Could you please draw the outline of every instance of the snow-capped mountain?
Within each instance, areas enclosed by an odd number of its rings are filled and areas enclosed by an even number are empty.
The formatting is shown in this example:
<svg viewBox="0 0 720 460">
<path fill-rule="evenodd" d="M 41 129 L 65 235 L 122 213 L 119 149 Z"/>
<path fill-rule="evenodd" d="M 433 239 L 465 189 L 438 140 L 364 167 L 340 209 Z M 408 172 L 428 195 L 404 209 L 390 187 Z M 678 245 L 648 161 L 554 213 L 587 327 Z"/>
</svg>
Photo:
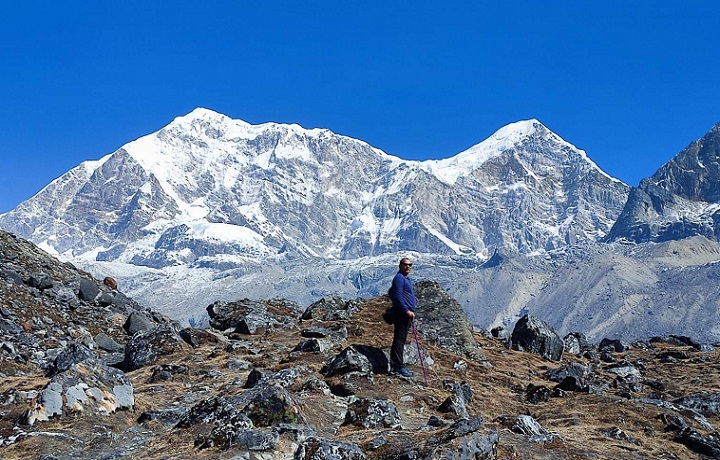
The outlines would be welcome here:
<svg viewBox="0 0 720 460">
<path fill-rule="evenodd" d="M 609 240 L 627 240 L 636 242 L 677 240 L 697 235 L 701 235 L 712 240 L 720 241 L 720 122 L 704 136 L 691 144 L 658 170 L 652 177 L 644 179 L 637 188 L 632 189 L 627 203 L 621 215 L 608 236 Z"/>
<path fill-rule="evenodd" d="M 280 295 L 301 300 L 336 291 L 348 294 L 378 293 L 381 279 L 392 274 L 399 253 L 417 254 L 440 272 L 453 267 L 480 264 L 497 249 L 517 254 L 536 254 L 582 242 L 594 242 L 604 237 L 616 220 L 626 200 L 629 187 L 604 173 L 582 152 L 535 120 L 520 121 L 502 128 L 486 140 L 451 158 L 421 162 L 401 160 L 361 141 L 326 130 L 272 123 L 253 125 L 204 109 L 197 109 L 156 132 L 129 143 L 105 157 L 79 165 L 10 212 L 0 215 L 0 226 L 74 262 L 121 275 L 138 299 L 172 314 L 177 305 L 167 305 L 167 292 L 180 286 L 196 294 L 197 305 L 184 305 L 183 309 L 201 309 L 217 297 Z"/>
</svg>

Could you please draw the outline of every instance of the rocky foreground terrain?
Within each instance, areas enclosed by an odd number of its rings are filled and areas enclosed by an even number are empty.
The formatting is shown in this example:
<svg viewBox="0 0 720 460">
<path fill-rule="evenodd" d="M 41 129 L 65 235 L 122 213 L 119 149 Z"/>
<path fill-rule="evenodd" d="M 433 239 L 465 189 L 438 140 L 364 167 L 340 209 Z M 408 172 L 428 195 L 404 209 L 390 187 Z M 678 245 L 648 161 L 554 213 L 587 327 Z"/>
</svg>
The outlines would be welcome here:
<svg viewBox="0 0 720 460">
<path fill-rule="evenodd" d="M 52 258 L 28 242 L 0 231 L 0 459 L 27 459 L 327 459 L 690 459 L 719 458 L 720 366 L 714 347 L 683 336 L 656 337 L 646 342 L 626 343 L 612 339 L 589 345 L 580 331 L 561 338 L 540 319 L 526 315 L 511 330 L 475 331 L 457 302 L 433 281 L 417 283 L 419 348 L 412 342 L 405 348 L 413 379 L 388 374 L 387 354 L 393 329 L 381 320 L 388 298 L 346 300 L 328 296 L 307 307 L 285 300 L 215 302 L 207 307 L 210 329 L 179 328 L 173 321 L 135 303 L 118 290 Z"/>
</svg>

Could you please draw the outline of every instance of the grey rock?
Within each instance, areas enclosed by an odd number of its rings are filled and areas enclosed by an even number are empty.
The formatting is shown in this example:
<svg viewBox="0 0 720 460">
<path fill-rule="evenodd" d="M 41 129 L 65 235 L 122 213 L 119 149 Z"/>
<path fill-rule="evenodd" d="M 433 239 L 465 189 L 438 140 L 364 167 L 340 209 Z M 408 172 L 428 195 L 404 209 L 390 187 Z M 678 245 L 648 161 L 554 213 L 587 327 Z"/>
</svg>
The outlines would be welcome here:
<svg viewBox="0 0 720 460">
<path fill-rule="evenodd" d="M 543 321 L 535 317 L 528 315 L 524 315 L 516 324 L 511 337 L 511 345 L 513 349 L 534 353 L 538 354 L 551 361 L 557 361 L 561 358 L 565 344 L 558 334 Z"/>
<path fill-rule="evenodd" d="M 676 400 L 675 403 L 680 405 L 697 411 L 707 416 L 720 414 L 720 393 L 701 393 L 697 394 L 687 395 Z"/>
<path fill-rule="evenodd" d="M 564 352 L 566 353 L 579 355 L 586 352 L 592 348 L 586 337 L 583 333 L 577 332 L 572 332 L 563 337 L 564 348 Z"/>
<path fill-rule="evenodd" d="M 720 458 L 720 441 L 716 438 L 712 436 L 704 436 L 693 429 L 688 427 L 681 430 L 674 439 L 675 441 L 684 445 L 694 452 L 715 459 Z"/>
<path fill-rule="evenodd" d="M 131 336 L 140 331 L 146 331 L 151 330 L 157 326 L 153 322 L 145 313 L 141 312 L 133 311 L 128 317 L 123 326 L 123 328 L 127 334 Z"/>
<path fill-rule="evenodd" d="M 54 376 L 45 388 L 41 391 L 41 395 L 24 415 L 23 422 L 30 425 L 40 421 L 47 421 L 56 416 L 62 416 L 78 413 L 85 415 L 98 415 L 112 413 L 119 409 L 128 409 L 134 406 L 134 393 L 132 385 L 129 379 L 122 371 L 107 366 L 93 359 L 89 359 L 79 363 L 72 364 L 69 369 Z"/>
<path fill-rule="evenodd" d="M 269 385 L 253 396 L 247 405 L 242 409 L 241 413 L 248 417 L 256 427 L 264 427 L 273 426 L 280 423 L 292 423 L 290 424 L 304 423 L 304 419 L 297 405 L 288 391 L 284 388 L 272 385 Z"/>
<path fill-rule="evenodd" d="M 94 352 L 85 346 L 77 342 L 73 342 L 66 347 L 55 357 L 51 366 L 46 369 L 46 376 L 51 377 L 68 370 L 74 364 L 90 359 L 94 359 L 98 357 Z"/>
<path fill-rule="evenodd" d="M 79 283 L 79 288 L 78 297 L 82 300 L 89 302 L 93 302 L 100 292 L 100 289 L 94 281 L 86 279 L 81 279 Z"/>
<path fill-rule="evenodd" d="M 14 271 L 6 269 L 2 269 L 4 270 L 0 270 L 0 274 L 9 282 L 17 285 L 21 285 L 24 284 L 22 277 L 17 273 Z"/>
<path fill-rule="evenodd" d="M 210 327 L 223 331 L 230 329 L 243 334 L 260 334 L 273 328 L 288 329 L 296 323 L 296 313 L 294 304 L 271 304 L 244 299 L 236 302 L 216 302 L 210 305 L 206 309 L 210 318 Z"/>
<path fill-rule="evenodd" d="M 359 308 L 359 302 L 355 301 L 344 302 L 339 296 L 331 295 L 322 298 L 307 307 L 301 316 L 301 320 L 319 319 L 317 320 L 327 321 L 348 320 Z"/>
<path fill-rule="evenodd" d="M 294 456 L 294 460 L 324 460 L 328 459 L 339 460 L 365 460 L 367 456 L 358 445 L 351 443 L 335 440 L 314 437 L 303 442 L 298 448 Z"/>
<path fill-rule="evenodd" d="M 621 377 L 626 381 L 635 382 L 639 381 L 642 377 L 642 373 L 635 365 L 628 363 L 622 363 L 614 364 L 607 367 L 606 370 Z"/>
<path fill-rule="evenodd" d="M 221 342 L 221 338 L 216 334 L 209 330 L 196 328 L 184 328 L 178 332 L 185 342 L 195 348 L 196 348 L 203 344 L 216 343 Z"/>
<path fill-rule="evenodd" d="M 400 417 L 396 407 L 393 402 L 386 400 L 370 399 L 360 398 L 348 405 L 348 410 L 342 425 L 352 425 L 362 427 L 367 429 L 384 428 L 400 428 Z"/>
<path fill-rule="evenodd" d="M 176 425 L 187 413 L 187 409 L 180 407 L 171 407 L 165 408 L 144 411 L 138 419 L 138 423 L 142 424 L 148 422 L 158 421 L 164 424 L 172 426 Z"/>
<path fill-rule="evenodd" d="M 124 346 L 120 344 L 114 339 L 103 332 L 99 332 L 94 338 L 94 340 L 98 347 L 102 350 L 113 353 L 116 352 L 120 352 L 124 350 Z"/>
<path fill-rule="evenodd" d="M 557 435 L 549 432 L 543 427 L 532 417 L 528 415 L 519 415 L 512 427 L 512 431 L 529 437 L 530 441 L 535 442 L 548 442 L 553 440 Z"/>
<path fill-rule="evenodd" d="M 310 326 L 301 330 L 301 336 L 308 338 L 328 338 L 337 341 L 346 341 L 348 332 L 346 326 L 340 322 L 333 324 L 324 324 L 323 326 L 313 325 Z"/>
<path fill-rule="evenodd" d="M 171 380 L 179 376 L 189 376 L 189 370 L 188 366 L 175 364 L 165 364 L 165 365 L 154 366 L 152 375 L 149 380 L 149 383 L 154 383 Z"/>
<path fill-rule="evenodd" d="M 433 343 L 446 350 L 466 356 L 479 361 L 487 361 L 481 353 L 473 336 L 473 326 L 465 312 L 458 302 L 454 299 L 436 281 L 423 281 L 418 283 L 413 287 L 417 298 L 417 314 L 416 321 L 420 339 Z M 410 334 L 414 334 L 411 329 Z"/>
<path fill-rule="evenodd" d="M 54 284 L 53 281 L 47 273 L 40 272 L 31 275 L 28 280 L 28 285 L 42 291 L 48 289 L 52 288 Z"/>
<path fill-rule="evenodd" d="M 325 348 L 322 342 L 316 339 L 308 339 L 302 341 L 297 345 L 293 349 L 293 351 L 316 353 L 323 352 Z"/>
<path fill-rule="evenodd" d="M 130 371 L 135 370 L 147 365 L 154 363 L 160 356 L 172 354 L 176 351 L 188 346 L 182 339 L 174 327 L 169 324 L 163 324 L 152 330 L 140 331 L 130 338 L 125 348 L 125 357 L 122 365 L 123 369 Z"/>
<path fill-rule="evenodd" d="M 597 347 L 602 351 L 621 352 L 629 351 L 632 348 L 631 345 L 622 340 L 618 339 L 612 339 L 604 338 Z"/>
<path fill-rule="evenodd" d="M 332 361 L 324 366 L 321 372 L 328 377 L 341 374 L 346 374 L 350 372 L 370 373 L 372 369 L 372 365 L 369 359 L 363 354 L 358 351 L 353 347 L 349 347 L 344 349 L 341 353 L 334 357 Z"/>
<path fill-rule="evenodd" d="M 467 382 L 458 383 L 454 382 L 448 382 L 444 387 L 452 393 L 438 408 L 439 412 L 452 414 L 457 418 L 468 418 L 467 404 L 472 400 L 472 390 L 470 386 Z"/>
</svg>

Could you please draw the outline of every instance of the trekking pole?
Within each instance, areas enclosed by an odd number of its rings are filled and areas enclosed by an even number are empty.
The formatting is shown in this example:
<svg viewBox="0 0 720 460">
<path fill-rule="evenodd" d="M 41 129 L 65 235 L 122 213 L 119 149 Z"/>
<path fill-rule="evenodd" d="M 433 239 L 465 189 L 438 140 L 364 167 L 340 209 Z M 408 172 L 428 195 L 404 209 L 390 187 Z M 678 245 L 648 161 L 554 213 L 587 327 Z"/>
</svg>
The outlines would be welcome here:
<svg viewBox="0 0 720 460">
<path fill-rule="evenodd" d="M 415 340 L 421 365 L 423 373 L 424 381 L 425 385 L 428 386 L 428 381 L 427 372 L 425 366 L 424 358 L 420 344 L 416 326 L 415 325 L 415 321 L 411 320 L 412 327 L 414 336 L 414 340 Z"/>
</svg>

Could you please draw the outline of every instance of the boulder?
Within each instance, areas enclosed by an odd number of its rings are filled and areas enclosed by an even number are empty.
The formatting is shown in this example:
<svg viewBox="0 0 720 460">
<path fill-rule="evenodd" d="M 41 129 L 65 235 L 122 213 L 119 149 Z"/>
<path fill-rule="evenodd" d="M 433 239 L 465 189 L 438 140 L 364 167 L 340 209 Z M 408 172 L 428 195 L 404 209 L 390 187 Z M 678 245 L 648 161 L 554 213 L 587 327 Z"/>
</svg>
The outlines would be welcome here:
<svg viewBox="0 0 720 460">
<path fill-rule="evenodd" d="M 308 306 L 302 314 L 300 319 L 305 320 L 314 319 L 324 321 L 343 321 L 348 319 L 360 309 L 360 300 L 343 301 L 339 296 L 332 295 L 323 298 Z"/>
<path fill-rule="evenodd" d="M 194 348 L 196 348 L 203 344 L 220 343 L 223 339 L 217 334 L 209 330 L 188 327 L 179 331 L 179 334 L 183 340 Z"/>
<path fill-rule="evenodd" d="M 31 425 L 39 421 L 46 421 L 56 416 L 64 416 L 70 414 L 97 415 L 106 415 L 114 412 L 119 409 L 131 409 L 135 404 L 132 384 L 129 379 L 122 371 L 105 365 L 93 359 L 89 359 L 79 363 L 72 364 L 69 369 L 54 376 L 50 381 L 41 391 L 39 396 L 23 416 L 23 423 Z"/>
<path fill-rule="evenodd" d="M 127 334 L 131 336 L 140 331 L 147 331 L 152 329 L 156 326 L 150 318 L 143 312 L 133 311 L 128 317 L 123 327 Z"/>
<path fill-rule="evenodd" d="M 79 283 L 78 293 L 78 297 L 82 300 L 88 302 L 93 302 L 100 292 L 100 289 L 94 281 L 87 279 L 81 279 Z"/>
<path fill-rule="evenodd" d="M 51 377 L 68 370 L 72 365 L 90 359 L 97 358 L 97 354 L 79 342 L 73 342 L 65 347 L 54 359 L 51 366 L 46 369 L 46 376 Z"/>
<path fill-rule="evenodd" d="M 269 427 L 281 423 L 304 423 L 304 419 L 300 413 L 299 408 L 288 391 L 284 388 L 273 385 L 269 385 L 256 394 L 242 410 L 241 413 L 249 418 L 256 427 Z"/>
<path fill-rule="evenodd" d="M 495 430 L 482 431 L 484 427 L 484 420 L 480 415 L 465 419 L 461 419 L 453 423 L 448 427 L 429 438 L 427 442 L 412 450 L 418 455 L 407 458 L 449 458 L 467 460 L 475 460 L 480 459 L 487 460 L 496 458 L 499 439 L 499 433 Z"/>
<path fill-rule="evenodd" d="M 591 372 L 590 367 L 577 363 L 571 363 L 571 364 L 557 368 L 548 370 L 546 375 L 549 380 L 560 383 L 555 387 L 565 391 L 584 392 L 588 392 L 588 377 Z"/>
<path fill-rule="evenodd" d="M 328 377 L 341 374 L 346 374 L 350 372 L 358 372 L 367 373 L 371 372 L 372 365 L 369 359 L 363 354 L 358 351 L 353 347 L 348 347 L 334 357 L 332 361 L 324 366 L 320 372 Z"/>
<path fill-rule="evenodd" d="M 400 416 L 394 403 L 388 400 L 358 398 L 349 405 L 342 425 L 352 425 L 368 429 L 385 428 L 400 428 Z"/>
<path fill-rule="evenodd" d="M 119 352 L 124 350 L 124 346 L 120 344 L 111 337 L 104 333 L 105 332 L 100 332 L 94 337 L 94 341 L 98 347 L 102 350 L 113 353 L 115 352 Z"/>
<path fill-rule="evenodd" d="M 164 365 L 159 365 L 154 367 L 152 375 L 147 383 L 154 383 L 171 380 L 180 375 L 185 376 L 189 376 L 189 370 L 188 366 L 175 364 L 168 364 Z"/>
<path fill-rule="evenodd" d="M 322 352 L 326 348 L 320 340 L 314 339 L 308 339 L 302 341 L 294 347 L 292 351 L 297 352 L 301 352 L 318 353 Z"/>
<path fill-rule="evenodd" d="M 561 358 L 564 347 L 564 342 L 556 332 L 545 322 L 535 317 L 528 315 L 524 315 L 516 324 L 511 336 L 511 349 L 529 352 L 538 354 L 551 361 L 557 361 Z"/>
<path fill-rule="evenodd" d="M 422 281 L 415 284 L 414 289 L 417 300 L 417 313 L 416 324 L 421 340 L 433 343 L 446 350 L 480 361 L 486 362 L 486 358 L 481 353 L 473 335 L 473 326 L 460 304 L 454 299 L 435 281 Z"/>
<path fill-rule="evenodd" d="M 336 440 L 330 440 L 321 438 L 313 437 L 302 442 L 295 453 L 294 460 L 323 460 L 327 459 L 340 460 L 364 460 L 368 457 L 357 444 Z"/>
<path fill-rule="evenodd" d="M 131 337 L 125 348 L 125 355 L 122 368 L 128 371 L 132 371 L 153 363 L 162 356 L 171 354 L 188 346 L 182 339 L 174 327 L 170 323 L 165 323 L 152 330 L 140 331 Z"/>
<path fill-rule="evenodd" d="M 472 400 L 472 391 L 470 385 L 465 382 L 460 383 L 450 382 L 445 385 L 451 394 L 438 408 L 439 412 L 452 414 L 457 418 L 468 418 L 469 416 L 467 409 L 467 404 Z"/>
<path fill-rule="evenodd" d="M 333 323 L 326 323 L 321 326 L 315 324 L 301 330 L 301 336 L 308 338 L 326 338 L 340 342 L 346 342 L 348 333 L 347 328 L 342 322 L 337 322 Z"/>
<path fill-rule="evenodd" d="M 47 273 L 39 272 L 41 273 L 36 273 L 30 276 L 28 280 L 28 285 L 41 291 L 52 288 L 54 284 L 53 281 Z"/>
<path fill-rule="evenodd" d="M 543 385 L 535 385 L 531 383 L 526 387 L 525 398 L 528 402 L 536 404 L 542 402 L 547 402 L 552 395 L 552 391 L 547 387 Z"/>
<path fill-rule="evenodd" d="M 680 398 L 675 401 L 676 404 L 695 410 L 706 416 L 720 414 L 720 393 L 702 393 L 698 394 L 694 394 L 685 396 Z"/>
<path fill-rule="evenodd" d="M 578 332 L 572 332 L 563 337 L 564 348 L 564 352 L 571 354 L 580 355 L 589 351 L 593 349 L 586 337 L 585 334 Z"/>
<path fill-rule="evenodd" d="M 296 312 L 294 308 L 295 304 L 289 303 L 258 302 L 246 299 L 236 302 L 216 302 L 210 305 L 206 309 L 210 317 L 209 323 L 211 327 L 223 331 L 229 331 L 250 335 L 257 335 L 273 329 L 288 329 L 294 326 L 296 322 Z"/>
<path fill-rule="evenodd" d="M 598 347 L 600 351 L 621 352 L 627 351 L 631 349 L 631 345 L 624 341 L 617 339 L 613 339 L 603 338 Z"/>
<path fill-rule="evenodd" d="M 552 433 L 549 432 L 543 427 L 532 417 L 528 415 L 519 415 L 511 429 L 514 432 L 528 436 L 531 442 L 550 442 L 559 435 Z"/>
<path fill-rule="evenodd" d="M 693 429 L 688 427 L 681 430 L 673 440 L 684 445 L 694 452 L 708 457 L 716 459 L 720 458 L 720 441 L 716 438 L 712 436 L 704 436 Z"/>
</svg>

